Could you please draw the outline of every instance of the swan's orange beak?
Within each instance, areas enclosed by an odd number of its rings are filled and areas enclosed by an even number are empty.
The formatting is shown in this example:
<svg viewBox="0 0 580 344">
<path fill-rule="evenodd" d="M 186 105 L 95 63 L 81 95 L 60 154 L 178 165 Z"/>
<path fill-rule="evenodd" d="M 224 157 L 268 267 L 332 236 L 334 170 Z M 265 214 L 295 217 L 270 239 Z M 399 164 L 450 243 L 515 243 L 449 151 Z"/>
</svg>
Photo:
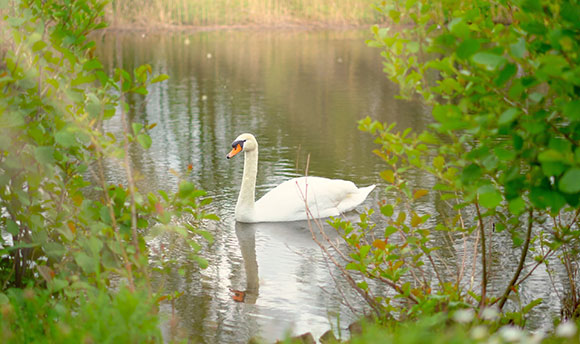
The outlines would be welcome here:
<svg viewBox="0 0 580 344">
<path fill-rule="evenodd" d="M 233 157 L 238 154 L 238 153 L 242 151 L 242 147 L 241 144 L 237 144 L 226 156 L 227 159 L 229 159 Z"/>
</svg>

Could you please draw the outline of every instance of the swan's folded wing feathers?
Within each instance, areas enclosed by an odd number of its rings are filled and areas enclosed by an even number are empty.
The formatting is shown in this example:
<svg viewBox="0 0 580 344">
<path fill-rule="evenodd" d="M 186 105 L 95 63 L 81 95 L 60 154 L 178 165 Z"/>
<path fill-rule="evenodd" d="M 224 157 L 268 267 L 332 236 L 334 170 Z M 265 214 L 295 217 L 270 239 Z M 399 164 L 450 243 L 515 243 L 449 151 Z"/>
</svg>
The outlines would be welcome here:
<svg viewBox="0 0 580 344">
<path fill-rule="evenodd" d="M 351 210 L 364 201 L 375 185 L 359 189 L 350 181 L 309 176 L 291 179 L 277 186 L 256 202 L 256 215 L 264 221 L 287 221 L 307 218 L 306 204 L 313 217 L 320 218 L 335 216 Z"/>
</svg>

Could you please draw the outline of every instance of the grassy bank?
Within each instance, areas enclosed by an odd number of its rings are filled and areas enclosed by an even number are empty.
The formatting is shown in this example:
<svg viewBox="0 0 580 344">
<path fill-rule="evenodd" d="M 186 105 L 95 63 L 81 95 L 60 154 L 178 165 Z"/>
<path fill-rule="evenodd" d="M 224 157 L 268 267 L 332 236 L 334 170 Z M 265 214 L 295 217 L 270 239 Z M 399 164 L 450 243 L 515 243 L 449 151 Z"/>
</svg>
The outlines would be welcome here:
<svg viewBox="0 0 580 344">
<path fill-rule="evenodd" d="M 378 13 L 374 8 L 375 0 L 347 0 L 332 2 L 321 0 L 149 0 L 133 0 L 125 1 L 115 0 L 108 5 L 106 16 L 112 27 L 128 27 L 141 28 L 165 26 L 205 26 L 236 25 L 287 26 L 303 25 L 316 26 L 351 26 L 377 23 L 380 19 Z"/>
</svg>

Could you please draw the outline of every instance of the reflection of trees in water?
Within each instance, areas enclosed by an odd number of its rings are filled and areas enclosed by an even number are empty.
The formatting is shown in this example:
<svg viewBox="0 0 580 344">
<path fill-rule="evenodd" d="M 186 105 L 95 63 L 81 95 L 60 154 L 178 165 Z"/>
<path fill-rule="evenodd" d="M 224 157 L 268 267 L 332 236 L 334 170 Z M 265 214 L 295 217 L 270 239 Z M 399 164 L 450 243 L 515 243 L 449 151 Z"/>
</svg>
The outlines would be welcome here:
<svg viewBox="0 0 580 344">
<path fill-rule="evenodd" d="M 376 162 L 371 153 L 370 137 L 356 130 L 356 120 L 369 115 L 382 120 L 399 122 L 401 127 L 422 125 L 424 110 L 419 105 L 391 99 L 396 89 L 380 72 L 381 60 L 376 51 L 364 45 L 365 35 L 358 32 L 279 32 L 275 33 L 243 31 L 202 33 L 192 35 L 150 36 L 145 37 L 124 35 L 106 36 L 101 43 L 99 52 L 107 63 L 121 64 L 129 70 L 139 63 L 151 63 L 155 71 L 168 73 L 172 78 L 165 84 L 154 85 L 145 107 L 139 105 L 140 99 L 133 99 L 136 116 L 159 124 L 154 133 L 154 148 L 159 150 L 158 154 L 148 153 L 147 167 L 159 160 L 175 159 L 173 168 L 184 168 L 191 162 L 199 175 L 203 170 L 202 184 L 213 185 L 232 175 L 223 175 L 216 158 L 221 158 L 220 144 L 225 146 L 242 131 L 251 131 L 258 135 L 263 146 L 262 157 L 298 162 L 298 173 L 303 173 L 307 154 L 311 153 L 310 168 L 312 172 L 330 177 L 347 177 L 374 173 L 367 168 Z M 292 137 L 290 150 L 277 148 L 282 137 Z M 156 137 L 162 148 L 156 148 Z"/>
</svg>

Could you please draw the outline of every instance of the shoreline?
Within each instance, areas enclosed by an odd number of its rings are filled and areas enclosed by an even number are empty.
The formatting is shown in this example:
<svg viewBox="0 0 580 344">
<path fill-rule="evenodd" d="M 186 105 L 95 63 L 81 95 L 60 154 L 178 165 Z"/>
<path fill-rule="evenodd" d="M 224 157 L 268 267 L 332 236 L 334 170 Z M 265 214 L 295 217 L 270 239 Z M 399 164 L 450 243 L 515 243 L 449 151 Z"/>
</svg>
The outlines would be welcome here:
<svg viewBox="0 0 580 344">
<path fill-rule="evenodd" d="M 233 24 L 199 25 L 201 26 L 190 25 L 156 24 L 149 26 L 145 26 L 141 24 L 112 24 L 98 31 L 102 33 L 161 33 L 165 32 L 178 33 L 190 33 L 220 31 L 304 31 L 329 30 L 341 31 L 358 30 L 370 30 L 373 24 L 343 24 L 321 23 L 312 23 L 306 24 L 302 23 L 292 24 L 294 23 L 271 24 Z"/>
</svg>

